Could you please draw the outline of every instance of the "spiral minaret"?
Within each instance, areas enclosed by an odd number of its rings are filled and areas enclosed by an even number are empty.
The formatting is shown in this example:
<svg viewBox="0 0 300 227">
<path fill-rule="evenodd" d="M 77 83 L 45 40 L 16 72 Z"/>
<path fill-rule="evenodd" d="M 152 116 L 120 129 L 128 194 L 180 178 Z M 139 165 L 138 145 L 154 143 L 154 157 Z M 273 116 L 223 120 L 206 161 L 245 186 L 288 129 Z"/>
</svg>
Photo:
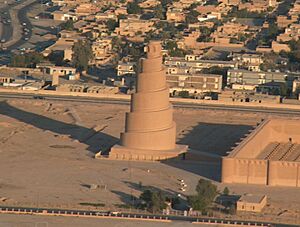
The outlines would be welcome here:
<svg viewBox="0 0 300 227">
<path fill-rule="evenodd" d="M 117 159 L 160 160 L 178 156 L 178 154 L 185 152 L 187 147 L 176 145 L 176 124 L 173 120 L 173 111 L 172 106 L 169 101 L 169 89 L 166 82 L 165 70 L 162 64 L 162 60 L 161 45 L 159 41 L 151 41 L 148 46 L 147 51 L 147 58 L 140 60 L 140 72 L 137 77 L 136 92 L 131 97 L 131 103 L 130 112 L 126 113 L 125 124 L 125 132 L 121 134 L 120 145 L 116 145 L 111 149 L 110 156 Z"/>
</svg>

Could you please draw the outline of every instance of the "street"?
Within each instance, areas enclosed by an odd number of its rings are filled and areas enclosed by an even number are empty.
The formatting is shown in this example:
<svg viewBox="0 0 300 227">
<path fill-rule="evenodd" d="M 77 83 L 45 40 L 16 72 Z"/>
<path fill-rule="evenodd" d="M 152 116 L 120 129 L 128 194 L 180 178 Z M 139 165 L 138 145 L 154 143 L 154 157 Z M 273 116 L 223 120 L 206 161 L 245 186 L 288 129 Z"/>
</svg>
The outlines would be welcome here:
<svg viewBox="0 0 300 227">
<path fill-rule="evenodd" d="M 197 104 L 193 103 L 188 103 L 178 102 L 174 101 L 176 102 L 172 102 L 174 107 L 178 108 L 201 109 L 227 111 L 238 111 L 245 112 L 264 113 L 280 115 L 289 116 L 300 116 L 300 110 L 296 110 L 281 108 L 282 109 L 276 108 L 250 107 L 225 105 L 198 103 Z M 130 105 L 130 100 L 121 100 L 109 98 L 103 98 L 81 97 L 68 96 L 50 95 L 40 95 L 30 94 L 8 93 L 0 93 L 0 98 L 5 99 L 42 99 L 60 102 L 63 101 L 77 102 L 88 103 L 103 103 L 123 105 Z"/>
</svg>

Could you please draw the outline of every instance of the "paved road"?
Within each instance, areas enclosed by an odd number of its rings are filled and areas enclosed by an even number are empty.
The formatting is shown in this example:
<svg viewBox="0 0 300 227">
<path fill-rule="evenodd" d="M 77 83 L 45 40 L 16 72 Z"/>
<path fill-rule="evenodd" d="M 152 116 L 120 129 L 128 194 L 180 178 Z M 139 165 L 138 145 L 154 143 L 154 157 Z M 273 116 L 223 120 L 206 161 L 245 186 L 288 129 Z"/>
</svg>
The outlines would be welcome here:
<svg viewBox="0 0 300 227">
<path fill-rule="evenodd" d="M 279 109 L 270 108 L 256 107 L 248 107 L 236 106 L 212 104 L 206 104 L 200 103 L 194 104 L 179 102 L 173 102 L 173 106 L 176 108 L 183 108 L 200 109 L 228 111 L 250 112 L 272 114 L 288 116 L 300 116 L 300 110 L 284 109 L 285 108 Z M 0 93 L 0 98 L 5 99 L 3 100 L 10 99 L 40 99 L 52 101 L 67 101 L 72 102 L 95 103 L 99 103 L 97 104 L 104 103 L 110 104 L 127 105 L 131 104 L 129 100 L 123 100 L 104 98 L 77 97 L 71 96 L 66 96 L 44 95 L 25 94 L 11 93 Z"/>
<path fill-rule="evenodd" d="M 22 36 L 23 37 L 14 44 L 8 47 L 8 50 L 13 50 L 18 49 L 21 45 L 25 44 L 31 38 L 32 34 L 32 29 L 33 27 L 29 19 L 26 14 L 30 9 L 30 8 L 38 3 L 39 2 L 35 1 L 34 2 L 25 6 L 21 9 L 18 12 L 18 19 L 21 25 L 25 23 L 26 25 L 27 26 L 22 26 L 22 28 L 27 28 L 28 30 L 28 31 L 26 36 L 23 31 Z M 25 40 L 26 37 L 28 40 Z"/>
<path fill-rule="evenodd" d="M 18 4 L 20 3 L 15 2 L 11 4 L 6 4 L 6 6 L 0 9 L 0 15 L 1 22 L 3 27 L 2 28 L 0 39 L 1 40 L 5 40 L 5 42 L 9 41 L 12 38 L 13 30 L 12 24 L 7 22 L 7 20 L 10 20 L 11 22 L 11 16 L 10 18 L 9 10 Z"/>
<path fill-rule="evenodd" d="M 24 5 L 19 11 L 18 9 L 17 15 L 18 19 L 18 23 L 22 25 L 24 22 L 27 26 L 22 26 L 22 29 L 26 27 L 28 30 L 27 34 L 25 35 L 23 29 L 21 39 L 17 40 L 13 45 L 8 46 L 6 50 L 0 50 L 0 62 L 1 64 L 5 64 L 9 63 L 9 59 L 11 56 L 11 51 L 15 50 L 17 49 L 28 41 L 32 35 L 32 29 L 33 27 L 29 19 L 26 14 L 33 5 L 38 4 L 39 4 L 38 0 L 37 0 L 32 3 L 27 5 Z M 11 23 L 6 23 L 3 27 L 4 29 L 0 40 L 5 40 L 5 43 L 6 42 L 12 39 L 13 33 L 13 26 L 15 26 Z M 9 13 L 9 9 L 10 10 L 14 7 L 21 4 L 25 4 L 26 0 L 21 0 L 17 2 L 15 2 L 1 9 L 0 10 L 1 15 L 4 15 L 4 20 L 7 21 L 8 19 L 11 20 Z M 3 16 L 1 17 L 2 21 L 3 21 Z M 27 40 L 24 39 L 29 39 Z"/>
<path fill-rule="evenodd" d="M 245 220 L 245 221 L 230 219 L 211 218 L 201 217 L 181 216 L 177 216 L 154 214 L 127 213 L 119 212 L 117 213 L 106 211 L 77 210 L 56 209 L 48 208 L 12 207 L 8 207 L 0 206 L 0 213 L 26 214 L 49 215 L 73 216 L 92 217 L 104 217 L 113 219 L 117 219 L 121 220 L 122 218 L 127 219 L 138 220 L 142 220 L 149 219 L 147 220 L 174 221 L 195 222 L 204 223 L 229 224 L 253 226 L 276 227 L 296 227 L 299 225 L 287 225 L 268 222 L 253 221 L 249 221 Z"/>
<path fill-rule="evenodd" d="M 25 39 L 26 36 L 29 40 L 32 35 L 32 26 L 29 19 L 27 18 L 26 14 L 30 8 L 31 7 L 35 4 L 38 4 L 38 0 L 33 3 L 25 6 L 18 11 L 17 15 L 19 23 L 20 24 L 26 23 L 26 26 L 29 30 L 27 35 L 25 36 L 23 32 L 22 35 L 21 39 L 17 41 L 13 44 L 9 46 L 8 46 L 6 50 L 1 50 L 1 47 L 0 50 L 0 64 L 5 64 L 3 65 L 9 64 L 11 55 L 11 51 L 18 49 L 20 46 L 26 43 L 27 42 Z M 4 33 L 2 33 L 2 36 L 0 40 L 4 39 L 6 42 L 12 39 L 13 33 L 13 24 L 9 23 L 10 24 L 4 24 Z M 10 21 L 11 19 L 8 12 L 14 7 L 18 5 L 19 4 L 25 4 L 23 3 L 27 0 L 20 0 L 19 2 L 15 2 L 12 4 L 6 7 L 1 9 L 4 14 L 0 14 L 5 16 L 5 20 L 9 19 Z M 3 43 L 0 44 L 3 45 Z"/>
</svg>

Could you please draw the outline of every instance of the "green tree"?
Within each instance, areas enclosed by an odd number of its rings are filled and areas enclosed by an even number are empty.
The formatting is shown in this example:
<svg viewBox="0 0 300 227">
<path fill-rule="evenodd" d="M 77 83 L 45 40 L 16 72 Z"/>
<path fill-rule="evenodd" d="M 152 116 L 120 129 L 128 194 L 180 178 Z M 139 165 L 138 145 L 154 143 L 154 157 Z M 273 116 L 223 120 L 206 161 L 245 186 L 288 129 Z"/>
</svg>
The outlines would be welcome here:
<svg viewBox="0 0 300 227">
<path fill-rule="evenodd" d="M 132 1 L 134 2 L 129 2 L 127 5 L 127 13 L 130 14 L 141 14 L 142 12 L 142 10 L 139 5 L 137 0 Z"/>
<path fill-rule="evenodd" d="M 62 29 L 70 31 L 73 31 L 74 29 L 74 21 L 70 19 L 71 20 L 66 21 L 62 26 Z"/>
<path fill-rule="evenodd" d="M 212 29 L 209 28 L 205 26 L 201 27 L 200 26 L 200 31 L 201 33 L 198 39 L 196 40 L 199 42 L 207 42 L 211 41 L 211 37 L 210 36 L 212 32 Z"/>
<path fill-rule="evenodd" d="M 278 24 L 272 23 L 274 24 L 270 24 L 268 30 L 267 29 L 267 34 L 268 38 L 274 39 L 277 35 L 279 33 L 279 29 L 277 25 Z"/>
<path fill-rule="evenodd" d="M 211 183 L 211 181 L 203 179 L 200 179 L 196 187 L 196 190 L 197 194 L 192 196 L 188 196 L 188 202 L 191 207 L 195 210 L 199 210 L 203 212 L 207 212 L 209 207 L 215 199 L 215 198 L 217 195 L 217 186 Z"/>
<path fill-rule="evenodd" d="M 10 60 L 10 66 L 15 67 L 25 67 L 25 56 L 21 55 L 19 55 L 13 54 Z"/>
<path fill-rule="evenodd" d="M 190 97 L 189 92 L 190 91 L 184 91 L 186 90 L 182 91 L 179 91 L 178 96 L 182 98 L 189 98 Z"/>
<path fill-rule="evenodd" d="M 186 16 L 186 20 L 185 20 L 187 24 L 190 24 L 198 22 L 198 20 L 199 12 L 198 12 L 195 10 L 191 10 Z"/>
<path fill-rule="evenodd" d="M 118 20 L 125 19 L 127 19 L 127 16 L 123 14 L 120 14 L 117 16 Z"/>
<path fill-rule="evenodd" d="M 161 3 L 164 8 L 168 6 L 168 5 L 172 3 L 172 0 L 161 0 Z M 175 2 L 175 1 L 174 0 L 174 2 Z"/>
<path fill-rule="evenodd" d="M 147 189 L 140 195 L 140 201 L 141 199 L 144 203 L 145 208 L 152 212 L 156 212 L 161 211 L 165 208 L 166 208 L 166 199 L 164 195 L 163 195 L 161 191 L 154 191 Z"/>
<path fill-rule="evenodd" d="M 165 45 L 165 49 L 167 49 L 169 53 L 170 56 L 173 57 L 184 57 L 187 53 L 188 55 L 188 51 L 186 51 L 182 49 L 179 48 L 176 42 L 177 41 L 169 40 L 168 40 Z"/>
<path fill-rule="evenodd" d="M 91 47 L 91 44 L 87 41 L 83 41 L 81 40 L 74 44 L 73 51 L 73 62 L 76 68 L 80 71 L 82 71 L 87 70 L 89 62 L 92 59 L 93 55 Z"/>
<path fill-rule="evenodd" d="M 44 58 L 42 54 L 37 52 L 31 52 L 23 55 L 15 55 L 17 54 L 12 55 L 10 62 L 10 65 L 13 67 L 35 67 L 36 65 L 44 60 Z"/>
<path fill-rule="evenodd" d="M 166 42 L 165 47 L 166 49 L 170 51 L 173 50 L 177 49 L 178 47 L 176 41 L 170 40 Z"/>
<path fill-rule="evenodd" d="M 117 21 L 116 21 L 113 19 L 109 19 L 107 22 L 107 27 L 110 32 L 111 30 L 111 32 L 115 30 L 115 29 L 118 25 Z"/>
<path fill-rule="evenodd" d="M 195 210 L 198 210 L 203 212 L 207 212 L 208 210 L 208 206 L 210 205 L 206 199 L 202 196 L 196 195 L 192 196 L 188 196 L 188 200 L 187 200 L 189 205 Z"/>
<path fill-rule="evenodd" d="M 154 17 L 157 18 L 161 19 L 161 20 L 165 19 L 164 10 L 161 4 L 157 5 L 154 9 Z"/>
<path fill-rule="evenodd" d="M 230 194 L 230 192 L 228 188 L 229 187 L 225 187 L 223 191 L 223 195 L 227 195 L 226 196 Z"/>
<path fill-rule="evenodd" d="M 121 40 L 118 36 L 114 36 L 112 39 L 112 45 L 113 49 L 117 50 L 118 52 L 121 48 Z"/>
</svg>

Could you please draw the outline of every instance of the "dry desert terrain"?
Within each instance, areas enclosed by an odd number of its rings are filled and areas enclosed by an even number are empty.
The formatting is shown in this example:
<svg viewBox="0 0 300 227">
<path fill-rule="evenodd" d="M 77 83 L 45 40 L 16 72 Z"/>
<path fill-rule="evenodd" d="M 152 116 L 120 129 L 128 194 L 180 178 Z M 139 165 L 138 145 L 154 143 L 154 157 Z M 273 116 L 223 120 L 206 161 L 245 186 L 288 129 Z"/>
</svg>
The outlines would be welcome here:
<svg viewBox="0 0 300 227">
<path fill-rule="evenodd" d="M 178 179 L 184 179 L 188 186 L 186 194 L 193 193 L 198 180 L 203 177 L 214 180 L 221 190 L 226 186 L 233 192 L 241 195 L 245 193 L 266 194 L 269 198 L 269 204 L 264 214 L 264 218 L 277 219 L 285 218 L 293 222 L 299 218 L 300 202 L 299 189 L 278 187 L 274 188 L 270 187 L 250 185 L 225 185 L 219 183 L 220 173 L 219 162 L 203 161 L 191 161 L 173 160 L 161 162 L 144 162 L 101 160 L 93 158 L 94 153 L 103 150 L 108 150 L 110 146 L 118 142 L 118 137 L 124 126 L 124 116 L 129 107 L 128 105 L 105 104 L 90 104 L 70 102 L 52 102 L 45 100 L 2 100 L 0 104 L 0 191 L 1 205 L 31 206 L 38 207 L 58 207 L 83 209 L 96 208 L 84 206 L 85 203 L 105 204 L 105 209 L 112 209 L 116 206 L 130 201 L 133 196 L 138 197 L 141 192 L 139 185 L 155 187 L 171 194 L 179 193 Z M 178 143 L 187 144 L 191 149 L 212 154 L 216 156 L 224 155 L 251 129 L 264 118 L 272 117 L 266 114 L 246 113 L 228 111 L 175 108 L 174 118 L 177 123 L 177 133 Z M 94 183 L 101 187 L 93 191 L 88 187 Z M 276 215 L 287 209 L 280 217 Z"/>
</svg>

